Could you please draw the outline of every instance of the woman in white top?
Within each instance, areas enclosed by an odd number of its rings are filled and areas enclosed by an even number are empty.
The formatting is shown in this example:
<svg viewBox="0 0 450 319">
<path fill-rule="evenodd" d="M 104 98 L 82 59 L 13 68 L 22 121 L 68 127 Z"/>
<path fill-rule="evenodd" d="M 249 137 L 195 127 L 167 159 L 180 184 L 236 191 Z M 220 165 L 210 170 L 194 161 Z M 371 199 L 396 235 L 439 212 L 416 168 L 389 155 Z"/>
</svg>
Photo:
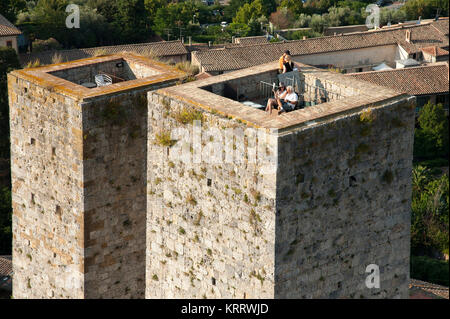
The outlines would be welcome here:
<svg viewBox="0 0 450 319">
<path fill-rule="evenodd" d="M 277 91 L 273 91 L 274 93 L 275 98 L 269 98 L 267 104 L 265 111 L 269 111 L 269 115 L 270 114 L 272 113 L 272 109 L 278 105 L 277 99 L 282 98 L 280 99 L 284 99 L 287 93 L 287 91 L 284 83 L 282 82 L 281 81 L 279 87 Z"/>
</svg>

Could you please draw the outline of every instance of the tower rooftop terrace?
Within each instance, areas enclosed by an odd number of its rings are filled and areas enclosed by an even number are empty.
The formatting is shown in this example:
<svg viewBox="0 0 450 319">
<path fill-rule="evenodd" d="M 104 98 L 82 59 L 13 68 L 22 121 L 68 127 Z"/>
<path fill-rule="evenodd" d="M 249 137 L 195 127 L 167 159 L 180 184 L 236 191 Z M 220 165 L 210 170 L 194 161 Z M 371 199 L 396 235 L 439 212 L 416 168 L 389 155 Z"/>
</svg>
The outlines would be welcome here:
<svg viewBox="0 0 450 319">
<path fill-rule="evenodd" d="M 279 132 L 323 121 L 359 111 L 369 106 L 376 107 L 392 102 L 407 98 L 408 95 L 348 77 L 338 73 L 323 70 L 304 64 L 298 63 L 300 83 L 294 88 L 305 100 L 316 101 L 321 94 L 324 98 L 321 103 L 308 107 L 279 115 L 270 115 L 262 110 L 250 107 L 240 102 L 239 96 L 244 96 L 249 100 L 267 100 L 269 95 L 264 97 L 256 91 L 261 92 L 260 86 L 262 82 L 271 89 L 271 83 L 278 83 L 278 61 L 261 65 L 212 77 L 198 81 L 190 82 L 182 85 L 169 87 L 158 90 L 157 93 L 174 100 L 179 101 L 200 109 L 237 119 L 251 126 L 279 130 Z"/>
<path fill-rule="evenodd" d="M 176 80 L 185 77 L 185 73 L 169 65 L 127 52 L 113 55 L 101 56 L 89 58 L 68 62 L 49 65 L 41 67 L 18 70 L 11 72 L 17 77 L 31 82 L 45 88 L 51 89 L 55 92 L 71 97 L 78 100 L 85 100 L 90 98 L 112 94 Z M 95 84 L 95 75 L 106 74 L 112 78 L 112 84 L 105 86 L 96 86 L 89 88 L 81 84 Z"/>
</svg>

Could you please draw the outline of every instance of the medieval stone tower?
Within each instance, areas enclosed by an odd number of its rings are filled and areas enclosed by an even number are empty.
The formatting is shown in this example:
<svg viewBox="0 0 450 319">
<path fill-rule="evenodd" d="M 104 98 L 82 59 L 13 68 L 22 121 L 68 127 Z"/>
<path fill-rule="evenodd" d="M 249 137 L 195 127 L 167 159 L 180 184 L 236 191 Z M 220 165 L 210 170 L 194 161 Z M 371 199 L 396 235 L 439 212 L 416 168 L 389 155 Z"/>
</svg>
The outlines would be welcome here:
<svg viewBox="0 0 450 319">
<path fill-rule="evenodd" d="M 11 73 L 8 78 L 10 102 L 13 198 L 13 264 L 14 268 L 13 293 L 15 298 L 312 298 L 406 298 L 409 280 L 410 203 L 414 113 L 414 98 L 337 74 L 302 65 L 299 77 L 291 80 L 309 107 L 279 116 L 270 116 L 256 107 L 267 98 L 267 87 L 278 80 L 276 62 L 180 85 L 173 85 L 185 75 L 171 67 L 126 54 L 95 58 Z M 366 288 L 366 266 L 376 264 L 380 270 L 380 288 Z M 87 89 L 95 74 L 111 74 L 116 83 L 103 87 Z"/>
<path fill-rule="evenodd" d="M 13 201 L 13 265 L 14 273 L 13 298 L 143 298 L 145 289 L 145 261 L 146 171 L 147 109 L 146 91 L 175 84 L 184 75 L 173 68 L 141 57 L 127 54 L 93 58 L 33 69 L 15 71 L 8 76 L 10 107 Z M 101 87 L 88 88 L 97 74 L 107 74 L 112 78 L 113 84 Z"/>
</svg>

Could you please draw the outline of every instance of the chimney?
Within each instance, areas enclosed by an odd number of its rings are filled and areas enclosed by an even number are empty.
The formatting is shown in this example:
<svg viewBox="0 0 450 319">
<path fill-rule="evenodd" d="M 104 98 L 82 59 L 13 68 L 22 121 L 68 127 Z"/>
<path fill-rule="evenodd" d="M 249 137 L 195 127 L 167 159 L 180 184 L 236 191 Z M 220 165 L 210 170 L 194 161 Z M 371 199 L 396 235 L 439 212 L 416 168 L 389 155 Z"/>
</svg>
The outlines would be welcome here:
<svg viewBox="0 0 450 319">
<path fill-rule="evenodd" d="M 192 37 L 190 36 L 189 35 L 188 40 L 189 46 L 193 45 L 192 44 Z"/>
<path fill-rule="evenodd" d="M 236 43 L 235 42 L 235 36 L 232 36 L 232 44 Z"/>
<path fill-rule="evenodd" d="M 211 41 L 208 41 L 208 47 L 211 47 Z"/>
<path fill-rule="evenodd" d="M 410 43 L 411 41 L 411 31 L 412 30 L 408 29 L 406 31 L 406 42 Z"/>
<path fill-rule="evenodd" d="M 181 37 L 181 43 L 184 44 L 184 37 Z"/>
<path fill-rule="evenodd" d="M 303 40 L 306 40 L 307 38 L 307 36 L 303 36 Z"/>
<path fill-rule="evenodd" d="M 336 34 L 338 33 L 334 32 L 334 36 L 338 35 Z"/>
</svg>

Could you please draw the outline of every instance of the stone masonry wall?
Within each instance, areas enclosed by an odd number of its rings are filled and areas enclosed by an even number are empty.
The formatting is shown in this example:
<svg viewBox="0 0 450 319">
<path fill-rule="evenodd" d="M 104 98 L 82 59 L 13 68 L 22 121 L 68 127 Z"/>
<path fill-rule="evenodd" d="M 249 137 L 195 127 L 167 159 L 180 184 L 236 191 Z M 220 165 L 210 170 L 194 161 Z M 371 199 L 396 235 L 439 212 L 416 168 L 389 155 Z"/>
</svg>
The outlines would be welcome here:
<svg viewBox="0 0 450 319">
<path fill-rule="evenodd" d="M 146 193 L 147 153 L 147 98 L 146 93 L 150 90 L 172 85 L 176 80 L 166 82 L 153 84 L 151 87 L 137 88 L 131 91 L 102 96 L 86 100 L 81 105 L 83 112 L 84 189 L 85 249 L 85 298 L 145 298 Z"/>
<path fill-rule="evenodd" d="M 226 163 L 222 162 L 210 163 L 204 161 L 212 156 L 205 154 L 201 163 L 182 162 L 178 154 L 179 148 L 185 147 L 187 154 L 197 155 L 192 145 L 184 145 L 179 140 L 173 147 L 168 134 L 179 129 L 186 129 L 171 137 L 177 140 L 184 136 L 189 141 L 193 136 L 192 118 L 203 118 L 201 143 L 205 152 L 210 144 L 214 156 L 220 154 L 214 143 L 222 143 L 219 138 L 226 128 L 245 129 L 244 125 L 238 121 L 211 113 L 197 111 L 187 105 L 150 91 L 149 96 L 148 174 L 146 296 L 147 298 L 274 298 L 274 230 L 275 174 L 261 174 L 261 166 L 247 161 Z M 235 140 L 233 148 L 236 155 L 245 158 L 251 153 L 252 143 Z M 268 152 L 276 155 L 276 139 L 267 141 Z M 210 135 L 205 133 L 207 128 L 216 128 Z"/>
<path fill-rule="evenodd" d="M 83 110 L 84 166 L 83 174 L 85 183 L 84 195 L 85 243 L 85 298 L 143 298 L 145 281 L 145 232 L 146 202 L 145 198 L 146 186 L 146 136 L 147 128 L 145 91 L 140 90 L 109 97 L 105 96 L 97 98 L 93 101 L 84 102 L 81 106 Z"/>
<path fill-rule="evenodd" d="M 147 137 L 147 106 L 146 93 L 150 90 L 172 85 L 179 79 L 170 79 L 149 85 L 75 101 L 42 86 L 32 84 L 11 74 L 8 79 L 11 117 L 13 208 L 13 254 L 14 282 L 13 293 L 15 298 L 145 298 L 145 248 Z"/>
<path fill-rule="evenodd" d="M 409 276 L 411 181 L 414 115 L 413 97 L 407 102 L 394 102 L 379 109 L 375 108 L 309 128 L 287 133 L 279 139 L 276 211 L 275 282 L 275 298 L 408 298 Z M 376 264 L 380 267 L 381 289 L 369 289 L 365 287 L 366 267 L 370 264 Z"/>
<path fill-rule="evenodd" d="M 82 128 L 81 109 L 74 101 L 61 95 L 18 78 L 10 74 L 8 78 L 8 91 L 10 110 L 12 190 L 13 212 L 13 298 L 82 298 L 84 289 L 83 280 L 84 275 L 83 248 L 83 171 Z"/>
</svg>

